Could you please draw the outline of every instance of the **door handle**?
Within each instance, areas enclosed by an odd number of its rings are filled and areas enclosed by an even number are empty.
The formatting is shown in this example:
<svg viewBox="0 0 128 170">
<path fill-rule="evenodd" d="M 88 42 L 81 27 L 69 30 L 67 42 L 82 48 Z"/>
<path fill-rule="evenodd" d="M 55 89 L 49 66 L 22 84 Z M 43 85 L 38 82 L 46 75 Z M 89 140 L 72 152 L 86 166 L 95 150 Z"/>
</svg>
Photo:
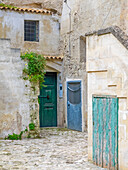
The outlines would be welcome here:
<svg viewBox="0 0 128 170">
<path fill-rule="evenodd" d="M 70 103 L 68 101 L 68 107 L 70 107 Z"/>
<path fill-rule="evenodd" d="M 50 98 L 48 94 L 47 97 L 48 100 Z"/>
<path fill-rule="evenodd" d="M 49 99 L 50 98 L 48 94 L 47 96 L 43 96 L 42 98 L 46 98 Z"/>
</svg>

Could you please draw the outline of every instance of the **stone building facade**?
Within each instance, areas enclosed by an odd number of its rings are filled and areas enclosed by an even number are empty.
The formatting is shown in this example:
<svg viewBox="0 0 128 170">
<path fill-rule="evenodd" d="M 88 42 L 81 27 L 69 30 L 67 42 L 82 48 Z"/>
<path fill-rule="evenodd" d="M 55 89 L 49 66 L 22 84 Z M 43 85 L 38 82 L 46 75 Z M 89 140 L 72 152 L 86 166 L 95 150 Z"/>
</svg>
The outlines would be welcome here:
<svg viewBox="0 0 128 170">
<path fill-rule="evenodd" d="M 61 21 L 61 37 L 63 44 L 62 52 L 64 55 L 63 79 L 64 84 L 63 84 L 65 91 L 64 90 L 64 95 L 65 99 L 67 98 L 66 83 L 67 79 L 74 80 L 80 79 L 82 82 L 83 89 L 82 96 L 82 114 L 83 122 L 82 129 L 85 130 L 87 125 L 87 84 L 86 63 L 86 59 L 87 55 L 86 50 L 86 41 L 85 34 L 88 32 L 94 31 L 108 27 L 114 25 L 120 26 L 121 29 L 127 33 L 127 30 L 128 26 L 126 22 L 127 14 L 127 2 L 125 1 L 114 1 L 112 2 L 104 0 L 105 1 L 98 1 L 96 4 L 96 1 L 84 1 L 72 0 L 68 1 L 63 2 L 63 5 Z M 67 101 L 65 100 L 64 108 L 66 108 L 66 105 Z M 67 112 L 67 110 L 63 109 L 65 110 L 65 116 Z"/>
<path fill-rule="evenodd" d="M 95 162 L 93 157 L 95 157 L 93 148 L 94 138 L 93 140 L 94 134 L 93 133 L 94 127 L 93 114 L 93 107 L 92 103 L 93 95 L 106 96 L 116 96 L 119 102 L 118 119 L 118 138 L 116 142 L 118 142 L 118 159 L 118 165 L 119 169 L 127 169 L 128 167 L 127 151 L 128 147 L 127 135 L 127 126 L 128 122 L 127 117 L 127 105 L 126 107 L 127 99 L 127 89 L 125 85 L 128 77 L 125 69 L 127 66 L 127 54 L 128 56 L 127 46 L 128 36 L 127 38 L 128 30 L 127 20 L 128 16 L 127 14 L 128 10 L 128 1 L 108 1 L 104 0 L 98 1 L 88 1 L 68 0 L 63 3 L 63 7 L 61 21 L 61 38 L 63 42 L 64 65 L 63 70 L 64 94 L 66 100 L 67 96 L 67 90 L 66 83 L 69 79 L 72 80 L 81 80 L 83 84 L 82 95 L 83 97 L 82 102 L 82 106 L 83 130 L 86 129 L 86 125 L 88 125 L 88 132 L 89 136 L 88 147 L 89 148 L 88 152 L 89 160 L 94 161 L 98 166 L 110 167 L 111 161 L 108 166 L 105 163 L 101 164 L 97 154 L 97 161 Z M 67 100 L 65 101 L 64 109 L 66 107 Z M 102 30 L 100 36 L 99 34 L 99 30 Z M 65 109 L 65 116 L 67 112 Z M 101 153 L 98 150 L 97 153 Z"/>
<path fill-rule="evenodd" d="M 80 124 L 80 131 L 88 130 L 89 137 L 88 148 L 88 153 L 89 159 L 94 161 L 93 134 L 94 127 L 93 116 L 93 107 L 92 102 L 93 96 L 100 96 L 114 97 L 118 99 L 118 126 L 116 126 L 118 135 L 116 150 L 118 151 L 117 162 L 117 166 L 120 169 L 128 169 L 128 160 L 126 155 L 128 154 L 128 135 L 127 131 L 128 127 L 127 108 L 127 58 L 128 54 L 127 50 L 128 48 L 127 43 L 128 25 L 127 21 L 128 17 L 128 1 L 124 0 L 108 0 L 89 1 L 77 0 L 64 0 L 63 2 L 59 3 L 59 1 L 52 1 L 61 5 L 55 8 L 56 5 L 45 0 L 43 4 L 40 0 L 37 1 L 31 0 L 30 3 L 20 1 L 19 6 L 28 6 L 40 9 L 45 4 L 47 8 L 53 8 L 49 11 L 53 13 L 57 13 L 53 15 L 49 14 L 42 14 L 31 11 L 17 11 L 19 12 L 7 10 L 8 11 L 0 11 L 1 23 L 0 27 L 2 31 L 0 38 L 10 38 L 11 40 L 9 44 L 10 49 L 17 52 L 16 48 L 21 48 L 22 52 L 28 49 L 35 50 L 39 53 L 42 53 L 46 55 L 63 56 L 63 64 L 62 61 L 62 57 L 56 58 L 52 57 L 48 57 L 47 68 L 47 72 L 57 72 L 57 112 L 58 126 L 65 126 L 77 130 L 74 124 Z M 23 20 L 33 19 L 41 21 L 40 29 L 41 31 L 40 36 L 42 40 L 38 43 L 25 43 L 23 37 Z M 18 13 L 17 17 L 22 23 L 19 27 L 15 25 L 15 18 L 14 20 L 15 13 Z M 21 122 L 16 110 L 15 118 L 16 122 Z M 97 162 L 94 162 L 99 165 L 110 168 L 106 164 Z M 1 48 L 3 43 L 8 44 L 9 41 L 1 39 Z M 18 3 L 14 0 L 8 2 L 14 4 Z M 14 30 L 10 29 L 13 23 Z M 30 116 L 29 106 L 27 107 Z M 24 100 L 28 100 L 27 95 Z M 62 8 L 62 14 L 60 17 L 59 13 L 61 13 Z M 74 122 L 75 116 L 78 117 Z M 38 125 L 39 123 L 39 114 L 38 116 Z M 40 107 L 36 102 L 36 106 Z M 80 111 L 80 115 L 76 114 Z M 22 122 L 25 122 L 23 117 Z M 7 19 L 9 15 L 11 18 Z M 24 99 L 24 92 L 22 96 Z"/>
<path fill-rule="evenodd" d="M 32 8 L 28 9 L 22 8 L 16 10 L 6 9 L 1 7 L 0 14 L 0 27 L 1 31 L 0 34 L 0 38 L 7 38 L 11 39 L 11 47 L 14 48 L 20 48 L 23 53 L 27 50 L 29 50 L 37 52 L 41 54 L 52 55 L 59 55 L 59 25 L 60 19 L 59 15 L 55 14 L 54 14 L 50 11 L 46 10 L 42 11 L 43 10 L 38 10 L 32 11 Z M 36 23 L 39 28 L 38 29 L 39 35 L 36 35 L 40 38 L 36 41 L 29 41 L 25 40 L 24 33 L 25 20 L 26 21 L 36 21 L 39 23 Z"/>
<path fill-rule="evenodd" d="M 116 112 L 113 120 L 116 124 L 113 130 L 112 129 L 113 124 L 109 122 L 111 118 L 112 113 L 111 106 L 109 107 L 110 115 L 109 120 L 102 120 L 105 122 L 104 126 L 109 125 L 110 131 L 114 132 L 110 135 L 109 141 L 111 144 L 111 137 L 118 135 L 118 137 L 116 140 L 118 146 L 114 151 L 114 153 L 117 148 L 118 156 L 117 157 L 119 165 L 119 169 L 128 169 L 128 157 L 127 159 L 128 151 L 128 121 L 127 98 L 127 81 L 128 77 L 127 73 L 128 59 L 127 60 L 128 54 L 128 43 L 127 45 L 128 36 L 117 27 L 112 27 L 90 34 L 86 35 L 87 47 L 87 54 L 88 52 L 87 59 L 86 68 L 88 76 L 88 130 L 89 134 L 88 143 L 88 150 L 89 156 L 88 154 L 90 160 L 94 160 L 94 144 L 93 146 L 94 140 L 94 125 L 96 122 L 93 114 L 94 110 L 93 95 L 102 97 L 98 97 L 100 101 L 105 101 L 104 104 L 101 102 L 101 106 L 98 109 L 106 107 L 105 99 L 109 100 L 104 96 L 108 96 L 112 99 L 114 95 L 118 100 L 118 111 Z M 104 165 L 104 167 L 108 167 L 112 165 L 108 164 Z M 101 140 L 105 140 L 104 135 Z M 103 134 L 105 135 L 105 129 Z M 100 123 L 98 120 L 99 125 L 100 127 Z M 105 114 L 107 108 L 104 112 Z M 103 109 L 101 113 L 103 114 Z M 117 120 L 115 119 L 117 115 Z M 99 111 L 96 112 L 99 114 Z M 115 147 L 113 146 L 112 150 Z M 109 131 L 108 134 L 109 136 Z"/>
<path fill-rule="evenodd" d="M 57 101 L 58 105 L 57 110 L 57 126 L 63 126 L 63 112 L 61 108 L 62 104 L 62 98 L 59 97 L 59 88 L 61 81 L 62 60 L 63 58 L 59 56 L 60 52 L 59 47 L 60 35 L 59 30 L 60 16 L 55 12 L 48 10 L 43 10 L 27 8 L 16 8 L 0 7 L 0 52 L 1 50 L 0 57 L 0 82 L 1 86 L 0 91 L 1 95 L 0 100 L 0 113 L 1 117 L 0 122 L 0 137 L 4 137 L 10 134 L 14 133 L 18 133 L 28 127 L 29 123 L 34 122 L 38 128 L 39 126 L 39 109 L 38 96 L 40 93 L 38 87 L 35 93 L 32 91 L 31 86 L 29 82 L 22 79 L 22 71 L 26 64 L 20 58 L 21 53 L 25 53 L 27 51 L 34 52 L 45 55 L 46 60 L 46 72 L 52 72 L 56 74 L 57 78 Z M 36 29 L 36 34 L 35 36 L 31 30 L 31 37 L 33 37 L 32 41 L 30 41 L 30 33 L 26 37 L 25 30 L 31 28 L 29 27 Z M 25 27 L 25 24 L 29 24 Z M 30 24 L 33 24 L 32 27 Z"/>
</svg>

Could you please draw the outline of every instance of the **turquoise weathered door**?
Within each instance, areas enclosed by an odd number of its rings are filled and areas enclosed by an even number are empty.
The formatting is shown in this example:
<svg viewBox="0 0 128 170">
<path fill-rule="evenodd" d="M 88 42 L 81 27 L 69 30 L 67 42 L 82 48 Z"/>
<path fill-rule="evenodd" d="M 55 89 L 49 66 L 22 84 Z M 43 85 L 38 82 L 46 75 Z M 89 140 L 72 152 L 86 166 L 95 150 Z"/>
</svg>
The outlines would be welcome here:
<svg viewBox="0 0 128 170">
<path fill-rule="evenodd" d="M 114 169 L 114 170 L 118 169 L 118 100 L 116 97 L 112 97 L 109 96 L 105 97 L 93 97 L 93 160 L 96 165 L 106 168 L 110 169 Z"/>
<path fill-rule="evenodd" d="M 46 87 L 42 87 L 40 91 L 40 97 L 39 95 L 40 103 L 40 127 L 56 127 L 57 125 L 57 77 L 56 73 L 46 73 L 45 79 L 45 83 L 43 83 L 47 86 Z"/>
</svg>

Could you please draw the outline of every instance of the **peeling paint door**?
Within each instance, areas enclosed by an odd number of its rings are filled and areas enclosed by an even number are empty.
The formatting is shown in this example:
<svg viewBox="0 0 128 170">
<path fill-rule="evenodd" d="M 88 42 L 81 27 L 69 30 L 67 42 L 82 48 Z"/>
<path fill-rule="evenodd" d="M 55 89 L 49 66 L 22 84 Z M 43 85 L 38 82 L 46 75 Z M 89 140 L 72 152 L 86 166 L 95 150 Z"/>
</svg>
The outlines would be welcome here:
<svg viewBox="0 0 128 170">
<path fill-rule="evenodd" d="M 47 86 L 46 87 L 42 87 L 40 91 L 39 102 L 40 100 L 40 127 L 56 127 L 57 125 L 57 77 L 56 73 L 46 73 L 45 78 L 45 83 L 43 83 Z"/>
<path fill-rule="evenodd" d="M 79 81 L 70 81 L 68 82 L 67 83 L 67 124 L 69 129 L 77 130 L 78 131 L 82 131 L 82 121 L 81 104 L 81 82 Z"/>
<path fill-rule="evenodd" d="M 118 169 L 118 100 L 116 97 L 112 97 L 106 96 L 108 97 L 93 97 L 93 160 L 96 165 L 106 168 L 114 170 Z"/>
</svg>

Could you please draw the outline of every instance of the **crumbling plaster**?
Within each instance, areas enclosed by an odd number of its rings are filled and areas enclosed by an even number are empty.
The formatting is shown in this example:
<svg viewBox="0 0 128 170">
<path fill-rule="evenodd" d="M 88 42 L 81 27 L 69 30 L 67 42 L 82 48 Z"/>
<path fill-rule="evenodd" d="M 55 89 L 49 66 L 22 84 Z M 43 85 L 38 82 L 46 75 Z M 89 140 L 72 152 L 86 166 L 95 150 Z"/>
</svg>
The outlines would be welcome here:
<svg viewBox="0 0 128 170">
<path fill-rule="evenodd" d="M 32 120 L 38 127 L 39 123 L 39 118 L 37 114 L 38 110 L 38 104 L 37 95 L 35 95 L 30 86 L 30 84 L 28 81 L 24 81 L 22 78 L 22 71 L 25 65 L 25 64 L 20 58 L 20 49 L 11 48 L 11 43 L 9 39 L 0 39 L 0 52 L 1 50 L 0 57 L 0 108 L 0 138 L 3 137 L 7 136 L 9 134 L 16 133 L 18 134 L 27 127 Z"/>
</svg>

